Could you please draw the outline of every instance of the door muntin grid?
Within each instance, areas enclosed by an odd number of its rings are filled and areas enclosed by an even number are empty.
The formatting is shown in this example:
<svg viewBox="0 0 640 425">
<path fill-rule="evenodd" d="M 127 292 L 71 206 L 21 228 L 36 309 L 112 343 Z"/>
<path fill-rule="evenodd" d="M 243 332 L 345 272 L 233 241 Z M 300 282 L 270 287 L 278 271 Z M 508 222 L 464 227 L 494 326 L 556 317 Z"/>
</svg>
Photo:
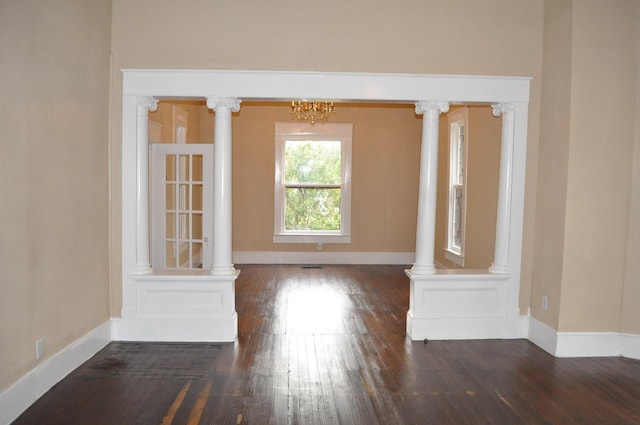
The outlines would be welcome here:
<svg viewBox="0 0 640 425">
<path fill-rule="evenodd" d="M 152 150 L 156 167 L 153 184 L 156 201 L 152 215 L 155 219 L 154 227 L 153 258 L 153 267 L 165 269 L 207 269 L 211 267 L 211 221 L 212 205 L 211 194 L 213 145 L 190 145 L 153 145 Z"/>
</svg>

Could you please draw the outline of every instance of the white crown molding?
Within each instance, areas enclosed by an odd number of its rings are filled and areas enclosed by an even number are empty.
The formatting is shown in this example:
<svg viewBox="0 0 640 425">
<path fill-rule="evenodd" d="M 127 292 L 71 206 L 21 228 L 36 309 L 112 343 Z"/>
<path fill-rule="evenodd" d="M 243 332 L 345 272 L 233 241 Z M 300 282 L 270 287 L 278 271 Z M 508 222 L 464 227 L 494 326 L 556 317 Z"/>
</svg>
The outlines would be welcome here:
<svg viewBox="0 0 640 425">
<path fill-rule="evenodd" d="M 40 397 L 66 376 L 98 352 L 111 341 L 111 322 L 107 321 L 72 343 L 60 351 L 48 358 L 25 375 L 18 381 L 0 394 L 0 425 L 8 425 L 13 421 Z"/>
</svg>

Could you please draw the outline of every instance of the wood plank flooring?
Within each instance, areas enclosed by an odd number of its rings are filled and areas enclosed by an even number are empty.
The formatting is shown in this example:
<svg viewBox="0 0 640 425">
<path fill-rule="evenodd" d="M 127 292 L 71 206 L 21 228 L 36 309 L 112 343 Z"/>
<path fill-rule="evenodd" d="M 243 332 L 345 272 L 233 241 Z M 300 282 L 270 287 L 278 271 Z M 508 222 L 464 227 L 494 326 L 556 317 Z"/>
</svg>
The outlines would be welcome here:
<svg viewBox="0 0 640 425">
<path fill-rule="evenodd" d="M 367 424 L 640 424 L 640 361 L 619 358 L 556 359 L 525 340 L 449 341 L 412 342 L 404 336 L 409 282 L 400 266 L 326 266 L 320 267 L 237 265 L 242 271 L 236 285 L 236 302 L 239 319 L 239 339 L 233 344 L 146 343 L 113 342 L 33 404 L 14 424 L 168 425 L 227 424 Z"/>
</svg>

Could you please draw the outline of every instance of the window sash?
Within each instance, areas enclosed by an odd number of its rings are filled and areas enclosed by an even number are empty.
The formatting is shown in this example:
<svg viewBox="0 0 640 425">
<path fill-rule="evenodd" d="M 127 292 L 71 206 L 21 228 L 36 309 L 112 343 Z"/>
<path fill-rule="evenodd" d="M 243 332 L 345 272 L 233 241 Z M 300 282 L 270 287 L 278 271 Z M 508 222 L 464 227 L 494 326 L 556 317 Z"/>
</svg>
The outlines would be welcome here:
<svg viewBox="0 0 640 425">
<path fill-rule="evenodd" d="M 350 231 L 351 191 L 351 144 L 352 124 L 338 123 L 328 123 L 312 126 L 307 123 L 276 123 L 276 154 L 275 177 L 274 212 L 274 243 L 351 243 Z M 328 141 L 340 141 L 340 184 L 329 184 L 285 182 L 285 143 L 291 140 L 327 142 Z M 340 223 L 339 230 L 322 230 L 288 229 L 285 222 L 287 189 L 301 189 L 324 190 L 339 190 L 340 206 Z"/>
<path fill-rule="evenodd" d="M 449 113 L 449 190 L 447 240 L 446 252 L 455 255 L 446 257 L 459 264 L 464 265 L 465 228 L 466 204 L 466 177 L 468 130 L 468 108 L 460 108 Z"/>
</svg>

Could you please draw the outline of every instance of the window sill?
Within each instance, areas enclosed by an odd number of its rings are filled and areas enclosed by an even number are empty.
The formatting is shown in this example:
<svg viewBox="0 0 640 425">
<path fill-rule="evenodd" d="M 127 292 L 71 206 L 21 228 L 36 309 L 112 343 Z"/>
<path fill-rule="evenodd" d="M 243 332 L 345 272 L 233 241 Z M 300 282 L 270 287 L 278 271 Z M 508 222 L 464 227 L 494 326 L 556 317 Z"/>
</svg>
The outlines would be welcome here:
<svg viewBox="0 0 640 425">
<path fill-rule="evenodd" d="M 446 259 L 461 267 L 465 267 L 464 266 L 465 259 L 464 256 L 457 253 L 446 248 L 444 249 L 444 253 L 445 259 Z"/>
<path fill-rule="evenodd" d="M 293 243 L 312 244 L 333 243 L 344 244 L 351 243 L 351 236 L 346 234 L 323 234 L 301 233 L 283 233 L 281 234 L 274 234 L 273 239 L 273 243 Z"/>
</svg>

